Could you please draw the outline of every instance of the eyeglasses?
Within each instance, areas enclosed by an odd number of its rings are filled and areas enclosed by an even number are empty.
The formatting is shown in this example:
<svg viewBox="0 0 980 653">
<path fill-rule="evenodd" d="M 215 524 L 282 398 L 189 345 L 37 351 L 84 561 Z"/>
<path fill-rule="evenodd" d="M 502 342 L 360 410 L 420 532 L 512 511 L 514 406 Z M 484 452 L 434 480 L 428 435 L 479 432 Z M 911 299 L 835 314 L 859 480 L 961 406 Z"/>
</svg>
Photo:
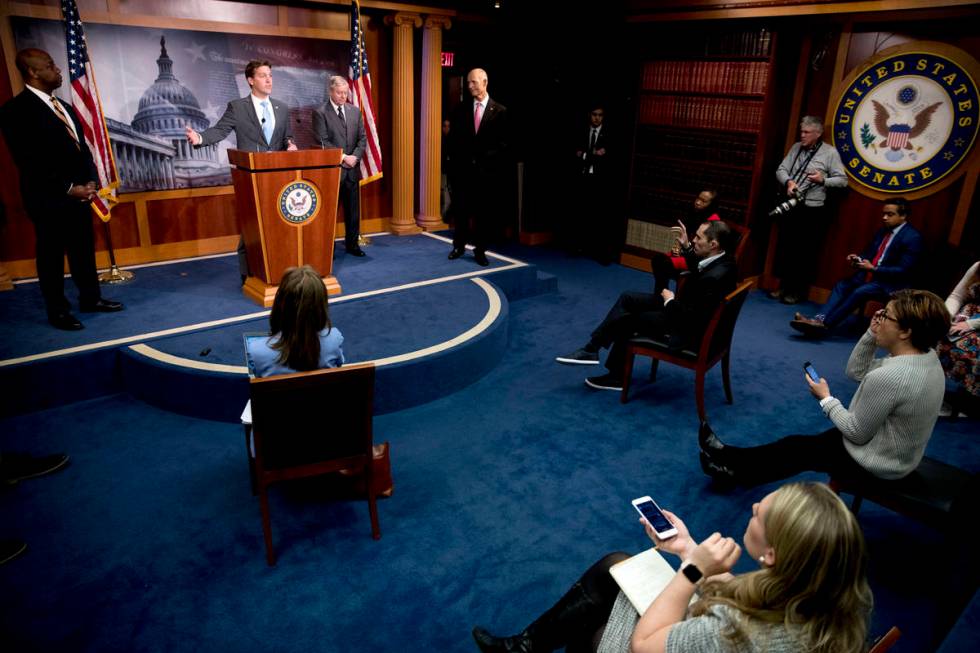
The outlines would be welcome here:
<svg viewBox="0 0 980 653">
<path fill-rule="evenodd" d="M 879 321 L 886 320 L 890 320 L 898 323 L 897 319 L 887 314 L 886 309 L 881 309 L 874 313 L 874 319 Z"/>
</svg>

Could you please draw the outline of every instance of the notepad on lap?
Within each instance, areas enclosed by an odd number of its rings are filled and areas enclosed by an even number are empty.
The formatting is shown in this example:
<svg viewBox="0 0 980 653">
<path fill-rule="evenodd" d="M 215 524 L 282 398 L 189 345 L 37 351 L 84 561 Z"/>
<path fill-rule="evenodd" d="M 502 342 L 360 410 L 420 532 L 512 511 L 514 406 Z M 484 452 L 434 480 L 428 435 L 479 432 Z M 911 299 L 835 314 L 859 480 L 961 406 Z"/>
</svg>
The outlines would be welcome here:
<svg viewBox="0 0 980 653">
<path fill-rule="evenodd" d="M 612 566 L 610 572 L 614 579 L 641 616 L 649 606 L 675 576 L 676 571 L 659 553 L 655 548 L 651 548 Z"/>
</svg>

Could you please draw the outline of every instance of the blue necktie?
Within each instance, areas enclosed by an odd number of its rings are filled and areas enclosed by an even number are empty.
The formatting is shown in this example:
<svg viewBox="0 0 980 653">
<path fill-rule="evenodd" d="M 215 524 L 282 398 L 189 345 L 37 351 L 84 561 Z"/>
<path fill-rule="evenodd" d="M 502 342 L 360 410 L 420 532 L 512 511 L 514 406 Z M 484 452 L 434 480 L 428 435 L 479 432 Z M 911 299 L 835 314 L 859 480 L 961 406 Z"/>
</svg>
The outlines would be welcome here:
<svg viewBox="0 0 980 653">
<path fill-rule="evenodd" d="M 259 103 L 261 104 L 263 113 L 263 120 L 262 129 L 266 142 L 271 145 L 271 142 L 273 130 L 272 116 L 269 109 L 269 103 L 267 100 Z"/>
</svg>

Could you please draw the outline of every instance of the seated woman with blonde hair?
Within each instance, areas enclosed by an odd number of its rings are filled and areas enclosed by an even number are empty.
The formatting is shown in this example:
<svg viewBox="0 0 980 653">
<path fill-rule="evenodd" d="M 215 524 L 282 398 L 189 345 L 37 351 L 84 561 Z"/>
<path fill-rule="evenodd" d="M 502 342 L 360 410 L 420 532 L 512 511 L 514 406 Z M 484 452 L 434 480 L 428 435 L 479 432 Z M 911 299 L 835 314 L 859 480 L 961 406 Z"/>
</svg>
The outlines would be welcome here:
<svg viewBox="0 0 980 653">
<path fill-rule="evenodd" d="M 659 540 L 645 521 L 646 532 L 659 549 L 676 555 L 682 560 L 680 569 L 641 617 L 609 578 L 608 568 L 626 556 L 612 553 L 591 568 L 558 603 L 518 635 L 499 639 L 478 626 L 472 633 L 483 653 L 513 651 L 538 653 L 566 646 L 568 651 L 598 650 L 603 653 L 633 653 L 784 652 L 857 653 L 864 650 L 873 598 L 866 580 L 865 542 L 855 517 L 833 491 L 821 483 L 792 483 L 779 488 L 754 505 L 743 539 L 746 551 L 761 565 L 759 570 L 735 576 L 729 573 L 742 552 L 735 539 L 714 533 L 698 545 L 681 519 L 664 510 L 679 534 L 667 540 Z M 701 596 L 688 608 L 696 592 Z"/>
<path fill-rule="evenodd" d="M 343 337 L 340 331 L 332 326 L 329 318 L 327 293 L 319 273 L 310 265 L 287 268 L 282 278 L 270 314 L 270 334 L 267 339 L 251 338 L 247 340 L 248 353 L 258 377 L 343 366 L 344 356 L 342 349 Z"/>
</svg>

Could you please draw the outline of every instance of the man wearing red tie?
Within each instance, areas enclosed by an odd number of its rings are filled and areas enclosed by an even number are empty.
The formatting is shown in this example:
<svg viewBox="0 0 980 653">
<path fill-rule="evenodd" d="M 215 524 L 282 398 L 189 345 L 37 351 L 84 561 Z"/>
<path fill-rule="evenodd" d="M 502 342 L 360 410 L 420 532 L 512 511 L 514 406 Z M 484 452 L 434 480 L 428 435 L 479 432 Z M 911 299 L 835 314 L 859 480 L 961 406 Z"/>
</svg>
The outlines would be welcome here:
<svg viewBox="0 0 980 653">
<path fill-rule="evenodd" d="M 495 199 L 500 195 L 502 175 L 507 149 L 506 108 L 490 98 L 487 92 L 488 79 L 485 71 L 479 68 L 469 71 L 466 84 L 473 101 L 463 101 L 454 113 L 449 134 L 450 144 L 450 184 L 453 189 L 453 205 L 454 227 L 453 248 L 448 258 L 452 260 L 462 257 L 467 243 L 471 242 L 474 248 L 474 260 L 481 266 L 489 265 L 484 251 L 491 234 Z"/>
<path fill-rule="evenodd" d="M 36 264 L 39 284 L 46 306 L 49 321 L 54 327 L 64 330 L 80 330 L 84 326 L 71 312 L 69 303 L 64 293 L 64 258 L 66 253 L 72 278 L 79 291 L 79 307 L 82 312 L 113 312 L 123 310 L 123 304 L 101 297 L 95 262 L 91 204 L 98 190 L 98 176 L 92 156 L 83 136 L 82 125 L 71 106 L 52 95 L 62 84 L 62 73 L 46 51 L 31 48 L 16 53 L 16 65 L 25 83 L 25 89 L 2 107 L 0 122 L 6 143 L 19 170 L 23 203 L 36 233 Z"/>
<path fill-rule="evenodd" d="M 923 248 L 923 242 L 920 233 L 906 221 L 911 214 L 907 200 L 903 198 L 885 200 L 882 217 L 883 225 L 861 255 L 849 254 L 846 260 L 857 270 L 853 275 L 838 282 L 820 313 L 810 319 L 797 312 L 790 325 L 795 329 L 810 337 L 822 337 L 846 319 L 854 309 L 865 304 L 869 300 L 887 298 L 892 292 L 909 287 L 916 266 Z"/>
</svg>

